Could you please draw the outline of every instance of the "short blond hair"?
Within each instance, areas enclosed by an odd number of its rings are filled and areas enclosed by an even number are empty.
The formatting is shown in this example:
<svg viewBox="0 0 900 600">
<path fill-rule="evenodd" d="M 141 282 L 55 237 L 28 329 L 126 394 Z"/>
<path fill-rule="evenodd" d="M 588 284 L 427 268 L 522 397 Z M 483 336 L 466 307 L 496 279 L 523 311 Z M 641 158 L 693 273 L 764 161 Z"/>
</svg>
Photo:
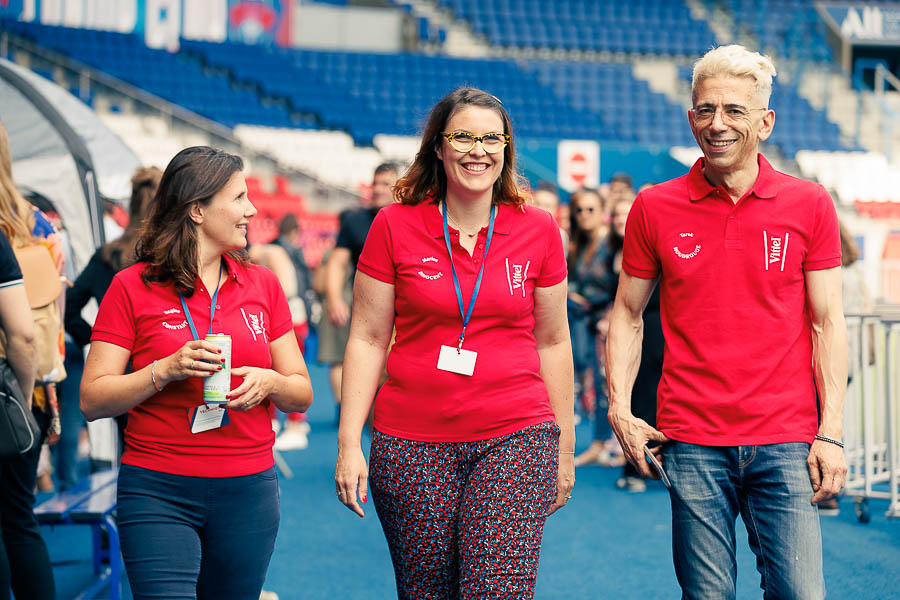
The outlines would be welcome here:
<svg viewBox="0 0 900 600">
<path fill-rule="evenodd" d="M 735 44 L 713 48 L 695 63 L 692 78 L 692 97 L 699 83 L 706 78 L 721 76 L 748 77 L 755 81 L 757 94 L 767 107 L 772 89 L 772 80 L 777 74 L 772 59 L 757 52 L 752 52 L 743 46 Z"/>
</svg>

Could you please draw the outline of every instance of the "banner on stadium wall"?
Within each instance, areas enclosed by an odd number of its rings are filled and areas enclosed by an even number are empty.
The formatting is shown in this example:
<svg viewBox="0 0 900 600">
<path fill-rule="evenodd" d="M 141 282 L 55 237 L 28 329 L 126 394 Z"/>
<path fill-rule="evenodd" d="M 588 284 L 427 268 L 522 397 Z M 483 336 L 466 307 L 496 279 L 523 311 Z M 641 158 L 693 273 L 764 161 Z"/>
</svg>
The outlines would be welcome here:
<svg viewBox="0 0 900 600">
<path fill-rule="evenodd" d="M 557 162 L 558 186 L 570 193 L 582 187 L 595 187 L 599 186 L 600 160 L 600 147 L 597 142 L 586 140 L 562 140 L 557 147 Z"/>
<path fill-rule="evenodd" d="M 861 3 L 828 3 L 820 6 L 820 12 L 833 31 L 842 37 L 854 43 L 886 45 L 900 45 L 900 5 L 868 5 Z"/>
<path fill-rule="evenodd" d="M 137 34 L 143 37 L 148 47 L 177 50 L 180 38 L 197 41 L 222 42 L 227 40 L 241 43 L 290 45 L 290 20 L 291 0 L 0 0 L 0 16 L 49 25 Z"/>
</svg>

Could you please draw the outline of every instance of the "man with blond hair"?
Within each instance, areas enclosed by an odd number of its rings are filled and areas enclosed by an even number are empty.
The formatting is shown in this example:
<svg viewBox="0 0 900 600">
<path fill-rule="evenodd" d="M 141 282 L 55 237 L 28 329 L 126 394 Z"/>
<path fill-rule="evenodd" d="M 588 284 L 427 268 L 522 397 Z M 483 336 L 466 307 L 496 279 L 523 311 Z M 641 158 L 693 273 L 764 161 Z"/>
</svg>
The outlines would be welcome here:
<svg viewBox="0 0 900 600">
<path fill-rule="evenodd" d="M 690 126 L 703 155 L 684 176 L 640 192 L 627 222 L 621 280 L 610 322 L 608 346 L 609 420 L 629 460 L 646 476 L 664 472 L 671 496 L 675 570 L 685 599 L 735 598 L 735 524 L 739 513 L 746 526 L 765 598 L 821 599 L 825 593 L 817 503 L 841 491 L 847 472 L 841 444 L 843 397 L 847 376 L 847 342 L 841 302 L 840 237 L 834 204 L 822 186 L 777 172 L 757 150 L 772 132 L 776 115 L 768 106 L 775 69 L 770 59 L 736 45 L 713 49 L 694 65 Z M 657 429 L 631 414 L 630 397 L 640 359 L 643 308 L 658 280 L 660 287 L 665 349 L 663 373 L 658 390 Z M 662 463 L 659 469 L 649 463 L 652 457 Z M 646 444 L 656 445 L 645 458 Z"/>
</svg>

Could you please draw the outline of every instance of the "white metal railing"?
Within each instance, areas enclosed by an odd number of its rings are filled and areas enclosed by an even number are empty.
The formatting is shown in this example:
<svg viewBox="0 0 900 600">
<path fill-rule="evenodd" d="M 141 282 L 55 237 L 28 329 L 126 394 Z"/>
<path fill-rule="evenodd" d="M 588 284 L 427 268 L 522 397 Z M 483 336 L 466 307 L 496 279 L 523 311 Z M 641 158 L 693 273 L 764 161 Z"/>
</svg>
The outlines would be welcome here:
<svg viewBox="0 0 900 600">
<path fill-rule="evenodd" d="M 849 468 L 845 490 L 845 495 L 855 498 L 857 515 L 861 522 L 869 522 L 869 499 L 885 499 L 889 501 L 886 518 L 900 518 L 900 448 L 898 444 L 898 407 L 900 403 L 900 321 L 886 319 L 876 315 L 847 315 L 850 378 L 846 395 L 844 414 L 844 431 L 845 453 Z"/>
</svg>

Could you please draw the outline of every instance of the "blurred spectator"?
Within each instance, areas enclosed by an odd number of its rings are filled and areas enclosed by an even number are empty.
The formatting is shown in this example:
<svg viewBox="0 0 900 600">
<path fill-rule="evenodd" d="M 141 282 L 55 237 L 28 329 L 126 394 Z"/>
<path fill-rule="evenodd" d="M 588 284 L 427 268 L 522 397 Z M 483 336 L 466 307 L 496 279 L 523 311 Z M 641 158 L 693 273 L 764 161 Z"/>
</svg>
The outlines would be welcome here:
<svg viewBox="0 0 900 600">
<path fill-rule="evenodd" d="M 18 191 L 12 179 L 9 139 L 5 129 L 0 124 L 0 169 L 7 181 L 0 207 L 0 220 L 10 242 L 15 250 L 38 244 L 45 247 L 53 259 L 57 274 L 61 280 L 65 280 L 65 256 L 62 239 L 45 214 L 27 201 Z M 44 424 L 46 439 L 50 443 L 56 443 L 60 433 L 60 422 L 56 394 L 56 384 L 64 379 L 66 375 L 63 362 L 64 346 L 62 319 L 65 298 L 63 288 L 60 288 L 60 295 L 55 301 L 59 310 L 58 321 L 56 316 L 44 326 L 36 329 L 39 352 L 39 367 L 33 393 L 33 408 L 39 423 Z M 53 489 L 51 474 L 52 469 L 49 447 L 43 447 L 41 453 L 37 475 L 38 487 L 45 492 Z"/>
<path fill-rule="evenodd" d="M 597 190 L 584 188 L 574 192 L 570 198 L 572 214 L 572 234 L 568 256 L 569 287 L 567 304 L 577 381 L 583 411 L 593 407 L 596 414 L 605 414 L 607 405 L 604 373 L 600 370 L 596 350 L 596 327 L 615 291 L 608 288 L 608 249 L 602 200 Z M 576 459 L 576 466 L 587 464 L 620 465 L 623 460 L 603 447 L 604 442 L 611 439 L 611 431 L 603 418 L 594 422 L 594 444 Z M 593 405 L 585 399 L 590 384 L 593 391 Z"/>
<path fill-rule="evenodd" d="M 594 380 L 594 438 L 590 446 L 576 458 L 576 466 L 595 464 L 614 466 L 624 464 L 619 446 L 612 437 L 606 417 L 608 404 L 605 374 L 605 343 L 608 326 L 606 314 L 614 299 L 621 265 L 621 250 L 623 245 L 625 224 L 632 201 L 626 189 L 619 192 L 619 200 L 613 204 L 611 214 L 608 218 L 612 225 L 608 233 L 599 240 L 591 239 L 580 252 L 574 244 L 575 257 L 581 257 L 581 262 L 573 261 L 570 254 L 570 289 L 573 276 L 584 300 L 582 306 L 588 307 L 589 313 L 587 321 L 588 348 Z M 593 230 L 599 232 L 600 218 L 592 212 L 583 210 L 592 203 L 578 194 L 573 205 L 583 235 Z"/>
<path fill-rule="evenodd" d="M 124 231 L 124 227 L 116 218 L 116 212 L 117 204 L 104 198 L 103 203 L 103 220 L 104 234 L 106 242 L 110 242 L 120 237 Z"/>
<path fill-rule="evenodd" d="M 863 271 L 859 262 L 860 250 L 853 237 L 843 222 L 839 222 L 842 257 L 842 276 L 843 284 L 842 288 L 843 308 L 845 314 L 867 314 L 871 310 L 868 290 L 865 283 Z"/>
<path fill-rule="evenodd" d="M 860 256 L 860 250 L 850 231 L 843 222 L 839 221 L 842 267 L 842 298 L 844 315 L 861 315 L 871 313 L 871 308 L 869 294 L 859 260 Z M 874 364 L 874 348 L 868 349 L 858 362 L 854 359 L 862 350 L 859 343 L 859 335 L 848 335 L 848 384 L 856 375 L 853 367 L 858 364 Z M 835 496 L 819 502 L 819 515 L 824 516 L 835 516 L 839 514 L 839 497 Z"/>
<path fill-rule="evenodd" d="M 656 422 L 656 393 L 661 378 L 664 343 L 660 312 L 659 293 L 658 286 L 651 296 L 643 315 L 644 331 L 642 342 L 641 362 L 632 392 L 632 414 L 654 427 Z M 626 189 L 620 192 L 619 199 L 613 203 L 611 218 L 611 229 L 607 241 L 607 287 L 611 292 L 611 299 L 603 317 L 598 324 L 597 351 L 601 371 L 605 372 L 605 348 L 609 325 L 609 309 L 614 301 L 622 266 L 622 252 L 628 216 L 635 196 Z M 617 487 L 626 489 L 631 492 L 642 492 L 646 490 L 646 484 L 643 477 L 627 460 L 623 467 L 623 474 L 616 482 Z M 608 414 L 596 412 L 595 419 L 606 421 Z"/>
<path fill-rule="evenodd" d="M 341 400 L 341 381 L 343 357 L 349 334 L 350 314 L 352 299 L 352 279 L 370 227 L 378 211 L 383 207 L 393 202 L 392 189 L 399 175 L 399 166 L 393 163 L 384 163 L 376 167 L 373 180 L 371 206 L 341 213 L 339 231 L 335 248 L 330 252 L 324 271 L 325 305 L 325 317 L 320 324 L 318 358 L 319 362 L 330 365 L 330 379 L 335 400 L 339 405 Z"/>
<path fill-rule="evenodd" d="M 77 479 L 77 459 L 79 436 L 85 422 L 79 406 L 79 388 L 84 365 L 83 349 L 90 342 L 91 326 L 81 316 L 82 309 L 93 298 L 99 305 L 117 272 L 133 264 L 135 247 L 144 220 L 160 182 L 162 172 L 156 167 L 138 169 L 132 177 L 132 191 L 129 206 L 129 221 L 122 234 L 96 251 L 66 294 L 65 325 L 69 340 L 66 345 L 67 357 L 66 363 L 69 376 L 60 387 L 61 416 L 64 425 L 57 455 L 58 480 L 62 489 L 74 485 Z M 128 415 L 122 415 L 116 418 L 120 433 L 119 448 L 123 447 L 122 438 Z"/>
<path fill-rule="evenodd" d="M 286 213 L 279 222 L 279 237 L 264 246 L 255 246 L 250 249 L 251 260 L 272 270 L 278 279 L 286 295 L 291 313 L 294 332 L 302 353 L 309 330 L 308 309 L 310 305 L 307 294 L 312 294 L 310 272 L 299 244 L 299 223 L 294 213 Z M 271 408 L 273 419 L 273 429 L 279 434 L 275 443 L 275 448 L 282 451 L 289 450 L 305 449 L 308 445 L 309 426 L 303 413 L 293 412 L 287 414 L 287 422 L 282 432 L 274 404 Z"/>
<path fill-rule="evenodd" d="M 0 597 L 8 598 L 10 587 L 17 598 L 32 600 L 54 600 L 56 595 L 52 568 L 46 546 L 33 512 L 37 468 L 42 445 L 36 443 L 32 451 L 0 461 L 0 555 Z M 11 242 L 26 245 L 34 238 L 26 220 L 34 218 L 14 184 L 12 177 L 8 140 L 5 129 L 0 125 L 0 228 L 3 234 L 0 238 L 0 329 L 4 335 L 7 359 L 26 398 L 32 398 L 36 375 L 37 355 L 35 332 L 22 274 L 13 251 Z M 38 421 L 46 426 L 46 419 Z"/>
<path fill-rule="evenodd" d="M 533 192 L 533 205 L 538 208 L 545 210 L 551 214 L 559 225 L 560 217 L 559 212 L 560 204 L 558 188 L 552 183 L 545 181 L 540 181 Z M 562 238 L 564 250 L 568 248 L 569 237 L 566 229 L 560 226 L 560 230 Z"/>
</svg>

